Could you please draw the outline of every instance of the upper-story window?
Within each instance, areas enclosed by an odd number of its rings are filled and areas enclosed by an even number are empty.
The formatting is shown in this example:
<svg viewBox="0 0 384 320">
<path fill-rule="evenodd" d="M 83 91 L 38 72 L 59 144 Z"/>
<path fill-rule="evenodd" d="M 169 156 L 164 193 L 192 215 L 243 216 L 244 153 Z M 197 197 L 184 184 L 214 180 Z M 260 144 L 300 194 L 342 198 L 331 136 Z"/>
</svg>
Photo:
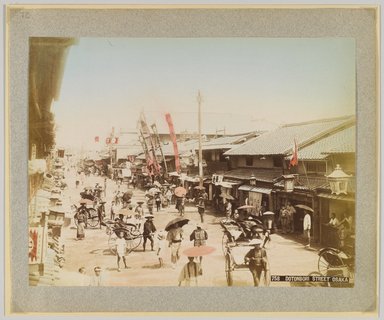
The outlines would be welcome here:
<svg viewBox="0 0 384 320">
<path fill-rule="evenodd" d="M 324 174 L 326 173 L 326 163 L 324 162 L 320 162 L 314 161 L 312 162 L 307 162 L 306 165 L 306 169 L 307 173 L 311 173 Z"/>
<path fill-rule="evenodd" d="M 273 159 L 273 166 L 276 167 L 281 167 L 279 168 L 283 167 L 283 158 L 280 156 L 274 156 Z"/>
<path fill-rule="evenodd" d="M 253 157 L 251 156 L 246 156 L 245 160 L 246 164 L 246 166 L 253 166 Z"/>
</svg>

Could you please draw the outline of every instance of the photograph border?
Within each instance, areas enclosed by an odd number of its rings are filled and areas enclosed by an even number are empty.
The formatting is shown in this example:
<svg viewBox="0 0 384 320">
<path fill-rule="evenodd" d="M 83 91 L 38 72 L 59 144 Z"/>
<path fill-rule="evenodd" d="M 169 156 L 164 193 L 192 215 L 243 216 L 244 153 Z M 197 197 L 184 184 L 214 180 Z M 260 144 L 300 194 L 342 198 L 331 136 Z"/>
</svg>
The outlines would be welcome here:
<svg viewBox="0 0 384 320">
<path fill-rule="evenodd" d="M 6 314 L 30 313 L 37 314 L 66 313 L 75 300 L 90 288 L 39 287 L 30 289 L 22 262 L 27 249 L 22 249 L 28 234 L 22 235 L 27 225 L 25 218 L 27 203 L 16 200 L 15 190 L 25 191 L 27 187 L 27 164 L 16 160 L 26 158 L 28 148 L 24 147 L 28 140 L 27 125 L 28 113 L 28 95 L 27 64 L 28 40 L 29 36 L 69 36 L 78 37 L 103 36 L 136 37 L 141 34 L 145 37 L 155 36 L 168 37 L 170 32 L 175 32 L 175 37 L 210 37 L 230 36 L 234 37 L 271 36 L 289 37 L 291 30 L 283 30 L 284 24 L 296 22 L 293 29 L 299 38 L 306 34 L 318 37 L 348 36 L 356 38 L 356 98 L 357 136 L 356 173 L 357 187 L 360 191 L 356 197 L 356 209 L 360 220 L 356 225 L 357 239 L 365 238 L 363 242 L 357 240 L 356 250 L 357 268 L 355 288 L 327 290 L 327 307 L 330 311 L 317 307 L 322 288 L 258 288 L 264 296 L 283 298 L 289 294 L 289 300 L 297 302 L 279 309 L 264 302 L 258 311 L 249 308 L 250 298 L 232 304 L 237 296 L 245 297 L 255 288 L 204 288 L 195 306 L 186 305 L 185 300 L 190 292 L 184 288 L 94 288 L 95 296 L 92 301 L 85 301 L 89 308 L 79 309 L 78 305 L 72 308 L 74 314 L 101 312 L 107 314 L 115 312 L 128 314 L 165 315 L 220 313 L 240 315 L 254 313 L 259 315 L 280 314 L 291 312 L 318 313 L 341 312 L 352 315 L 376 313 L 378 309 L 379 271 L 379 179 L 379 127 L 380 116 L 379 103 L 379 17 L 378 7 L 373 5 L 321 6 L 307 5 L 87 5 L 8 5 L 6 15 L 6 82 L 5 135 L 6 211 L 5 232 L 6 274 L 5 278 Z M 144 305 L 127 307 L 125 300 L 109 301 L 108 309 L 102 302 L 107 297 L 124 295 L 128 301 L 133 292 L 145 302 L 161 295 L 171 295 L 176 298 L 172 305 L 163 299 L 158 299 L 158 303 L 150 308 Z M 264 22 L 266 30 L 243 30 L 241 23 L 231 32 L 230 23 L 237 21 L 249 26 L 250 20 L 260 16 L 262 11 L 270 20 L 254 21 L 253 28 Z M 211 17 L 214 9 L 222 28 L 218 29 L 210 23 L 208 28 L 190 25 L 191 21 L 207 22 L 206 17 Z M 62 303 L 42 310 L 49 296 Z M 339 306 L 340 301 L 353 301 L 352 305 L 356 310 L 349 311 Z M 180 30 L 165 29 L 169 21 L 185 27 Z M 319 15 L 322 21 L 315 23 L 315 30 L 304 28 Z M 68 18 L 81 18 L 81 25 L 70 26 Z M 227 309 L 217 308 L 217 301 L 224 301 L 233 305 L 226 305 Z M 150 26 L 136 16 L 142 16 L 151 21 Z M 96 16 L 99 24 L 107 27 L 97 30 Z M 349 22 L 330 32 L 329 28 Z M 90 307 L 95 301 L 101 305 L 97 308 Z M 180 12 L 188 19 L 181 22 Z M 202 301 L 210 301 L 200 310 Z M 196 15 L 190 13 L 191 9 L 199 11 Z M 307 297 L 307 303 L 301 303 L 303 297 Z M 32 293 L 36 301 L 30 302 Z M 249 10 L 249 16 L 242 10 Z M 327 26 L 321 23 L 328 20 Z"/>
</svg>

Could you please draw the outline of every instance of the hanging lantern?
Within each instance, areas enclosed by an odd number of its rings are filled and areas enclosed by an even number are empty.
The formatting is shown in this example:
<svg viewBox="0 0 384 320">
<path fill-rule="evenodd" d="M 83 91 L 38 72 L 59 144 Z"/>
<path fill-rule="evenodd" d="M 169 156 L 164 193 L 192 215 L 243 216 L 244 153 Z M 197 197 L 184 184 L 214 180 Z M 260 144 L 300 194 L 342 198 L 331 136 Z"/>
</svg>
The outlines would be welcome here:
<svg viewBox="0 0 384 320">
<path fill-rule="evenodd" d="M 339 164 L 337 164 L 335 169 L 331 174 L 327 176 L 329 184 L 330 184 L 331 192 L 333 194 L 339 195 L 340 194 L 347 194 L 348 183 L 351 176 L 347 174 L 344 172 Z"/>
<path fill-rule="evenodd" d="M 254 174 L 252 174 L 249 180 L 250 181 L 250 185 L 252 186 L 256 186 L 256 178 Z"/>
<path fill-rule="evenodd" d="M 294 189 L 294 185 L 295 175 L 283 175 L 284 183 L 284 191 L 287 192 L 292 192 Z"/>
</svg>

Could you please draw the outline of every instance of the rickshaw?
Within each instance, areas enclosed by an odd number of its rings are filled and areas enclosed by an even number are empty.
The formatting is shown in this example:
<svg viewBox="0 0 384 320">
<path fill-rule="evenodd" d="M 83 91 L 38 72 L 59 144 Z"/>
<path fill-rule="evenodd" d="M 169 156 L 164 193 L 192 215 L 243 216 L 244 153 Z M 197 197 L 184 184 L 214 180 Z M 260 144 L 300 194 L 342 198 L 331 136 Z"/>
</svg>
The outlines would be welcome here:
<svg viewBox="0 0 384 320">
<path fill-rule="evenodd" d="M 349 277 L 349 284 L 353 284 L 354 279 L 355 265 L 354 242 L 354 238 L 350 237 L 348 242 L 345 246 L 341 248 L 327 247 L 321 249 L 318 253 L 319 256 L 318 261 L 318 270 L 321 275 L 326 276 L 330 276 Z"/>
<path fill-rule="evenodd" d="M 250 237 L 251 235 L 243 228 L 239 222 L 231 219 L 223 219 L 220 223 L 223 228 L 222 248 L 225 259 L 225 270 L 227 283 L 228 287 L 233 285 L 233 271 L 245 271 L 249 272 L 248 264 L 245 263 L 244 258 L 247 253 L 252 249 L 252 241 Z M 261 225 L 257 223 L 254 225 L 252 237 L 262 240 L 264 244 L 270 240 L 265 238 L 270 236 L 265 234 Z"/>
<path fill-rule="evenodd" d="M 75 225 L 77 226 L 77 215 L 80 211 L 84 212 L 86 216 L 86 220 L 85 222 L 87 227 L 95 228 L 99 226 L 100 222 L 99 215 L 97 211 L 93 206 L 94 205 L 92 201 L 86 200 L 85 201 L 84 199 L 80 201 L 80 206 L 73 205 L 72 207 L 75 211 L 74 218 Z"/>
<path fill-rule="evenodd" d="M 106 234 L 109 236 L 108 241 L 108 246 L 111 252 L 116 256 L 116 241 L 120 232 L 124 232 L 124 238 L 126 241 L 126 254 L 128 254 L 137 248 L 141 244 L 143 236 L 139 229 L 137 225 L 132 223 L 116 223 L 113 221 L 104 221 L 105 225 L 107 226 L 106 230 Z"/>
</svg>

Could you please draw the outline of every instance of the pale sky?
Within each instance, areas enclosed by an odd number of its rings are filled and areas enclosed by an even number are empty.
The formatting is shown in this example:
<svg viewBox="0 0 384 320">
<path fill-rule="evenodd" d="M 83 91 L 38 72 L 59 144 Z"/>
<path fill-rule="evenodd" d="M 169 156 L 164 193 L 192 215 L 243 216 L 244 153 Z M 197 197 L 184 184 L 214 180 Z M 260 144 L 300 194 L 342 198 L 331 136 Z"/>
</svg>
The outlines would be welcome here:
<svg viewBox="0 0 384 320">
<path fill-rule="evenodd" d="M 355 44 L 352 38 L 315 38 L 311 39 L 273 38 L 80 38 L 78 44 L 70 48 L 66 63 L 59 100 L 54 103 L 52 109 L 56 116 L 58 145 L 78 147 L 92 144 L 96 135 L 104 140 L 113 125 L 116 130 L 134 130 L 140 111 L 144 111 L 149 121 L 156 121 L 159 128 L 166 128 L 164 113 L 169 111 L 173 118 L 176 131 L 197 131 L 197 91 L 201 91 L 203 98 L 203 131 L 212 132 L 225 128 L 227 133 L 239 133 L 252 130 L 267 129 L 282 123 L 288 123 L 355 114 Z"/>
</svg>

